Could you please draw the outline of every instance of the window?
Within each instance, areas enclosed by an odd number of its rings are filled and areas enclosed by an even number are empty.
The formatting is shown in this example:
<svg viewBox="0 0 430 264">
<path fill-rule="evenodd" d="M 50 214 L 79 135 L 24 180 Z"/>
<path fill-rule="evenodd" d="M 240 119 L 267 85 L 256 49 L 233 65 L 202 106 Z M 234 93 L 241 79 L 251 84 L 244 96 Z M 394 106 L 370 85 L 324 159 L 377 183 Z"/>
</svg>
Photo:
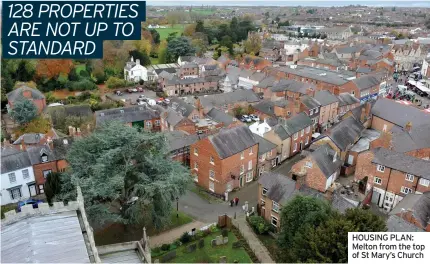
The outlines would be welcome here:
<svg viewBox="0 0 430 264">
<path fill-rule="evenodd" d="M 291 114 L 291 112 L 289 111 L 287 111 L 287 115 L 290 116 Z"/>
<path fill-rule="evenodd" d="M 8 175 L 10 183 L 15 183 L 16 181 L 16 177 L 15 173 L 9 173 Z"/>
<path fill-rule="evenodd" d="M 383 131 L 386 132 L 387 130 L 387 125 L 385 123 L 383 126 Z"/>
<path fill-rule="evenodd" d="M 278 222 L 278 218 L 274 217 L 276 216 L 271 216 L 271 224 L 276 227 L 277 227 Z"/>
<path fill-rule="evenodd" d="M 48 161 L 48 156 L 46 154 L 42 154 L 41 159 L 43 164 L 44 163 Z"/>
<path fill-rule="evenodd" d="M 45 170 L 44 172 L 43 170 L 43 175 L 45 179 L 46 179 L 49 174 L 52 173 L 52 170 Z"/>
<path fill-rule="evenodd" d="M 39 193 L 43 194 L 44 192 L 44 185 L 39 185 Z"/>
<path fill-rule="evenodd" d="M 309 142 L 309 137 L 307 136 L 306 139 L 305 144 L 306 146 Z"/>
<path fill-rule="evenodd" d="M 306 128 L 306 133 L 309 133 L 310 131 L 310 126 Z"/>
<path fill-rule="evenodd" d="M 407 187 L 402 186 L 400 192 L 405 194 L 412 193 L 412 189 L 411 189 Z"/>
<path fill-rule="evenodd" d="M 265 196 L 266 196 L 266 195 L 268 191 L 268 189 L 266 188 L 262 188 L 262 195 Z"/>
<path fill-rule="evenodd" d="M 253 171 L 249 171 L 248 173 L 247 171 L 246 178 L 246 182 L 251 182 L 253 179 Z"/>
<path fill-rule="evenodd" d="M 198 170 L 198 163 L 196 162 L 194 162 L 194 168 L 197 172 Z"/>
<path fill-rule="evenodd" d="M 404 178 L 408 181 L 413 182 L 414 180 L 414 175 L 410 174 L 406 174 L 406 178 Z"/>
<path fill-rule="evenodd" d="M 311 109 L 309 113 L 311 114 L 309 115 L 313 115 L 313 109 Z"/>
<path fill-rule="evenodd" d="M 249 155 L 252 155 L 253 153 L 253 148 L 251 146 L 249 153 Z"/>
<path fill-rule="evenodd" d="M 194 155 L 198 156 L 198 149 L 196 148 L 194 148 Z"/>
<path fill-rule="evenodd" d="M 243 174 L 245 169 L 245 166 L 243 165 L 241 165 L 240 170 L 240 174 Z"/>
<path fill-rule="evenodd" d="M 420 185 L 428 187 L 430 184 L 430 180 L 425 179 L 421 178 L 419 181 L 419 183 Z"/>
<path fill-rule="evenodd" d="M 196 182 L 198 182 L 198 175 L 193 175 L 193 180 Z"/>
<path fill-rule="evenodd" d="M 155 125 L 158 126 L 160 125 L 160 120 L 155 120 Z"/>
<path fill-rule="evenodd" d="M 382 182 L 381 178 L 377 177 L 374 177 L 374 183 L 378 184 L 382 184 Z"/>
<path fill-rule="evenodd" d="M 241 152 L 241 160 L 244 159 L 244 152 Z"/>
<path fill-rule="evenodd" d="M 305 167 L 310 168 L 312 168 L 313 165 L 312 162 L 308 161 L 305 163 Z"/>
<path fill-rule="evenodd" d="M 260 202 L 261 206 L 263 206 L 265 205 L 265 199 L 261 198 L 261 204 Z"/>
<path fill-rule="evenodd" d="M 294 139 L 295 141 L 298 137 L 298 133 L 295 133 L 294 135 Z"/>
<path fill-rule="evenodd" d="M 28 179 L 29 177 L 29 173 L 28 169 L 23 169 L 25 170 L 22 170 L 23 179 Z"/>
<path fill-rule="evenodd" d="M 294 143 L 294 147 L 293 152 L 296 152 L 297 150 L 297 143 Z"/>
<path fill-rule="evenodd" d="M 15 188 L 10 190 L 10 195 L 12 200 L 19 199 L 22 197 L 21 193 L 21 189 L 19 188 Z"/>
<path fill-rule="evenodd" d="M 304 129 L 302 129 L 301 132 L 301 136 L 305 135 L 304 134 Z"/>
<path fill-rule="evenodd" d="M 273 211 L 278 213 L 279 211 L 279 204 L 277 202 L 273 201 L 272 202 L 272 209 Z"/>
<path fill-rule="evenodd" d="M 209 177 L 212 181 L 215 177 L 215 172 L 213 170 L 209 170 Z"/>
<path fill-rule="evenodd" d="M 214 160 L 213 156 L 210 156 L 210 163 L 213 164 L 214 164 Z"/>
<path fill-rule="evenodd" d="M 151 128 L 152 126 L 152 125 L 151 121 L 147 121 L 146 124 L 147 128 Z"/>
<path fill-rule="evenodd" d="M 209 181 L 209 190 L 213 192 L 214 192 L 214 182 L 213 181 Z"/>
<path fill-rule="evenodd" d="M 251 159 L 248 163 L 248 170 L 252 170 L 252 161 Z"/>
<path fill-rule="evenodd" d="M 377 165 L 377 171 L 382 172 L 386 171 L 385 170 L 385 166 L 381 165 Z"/>
</svg>

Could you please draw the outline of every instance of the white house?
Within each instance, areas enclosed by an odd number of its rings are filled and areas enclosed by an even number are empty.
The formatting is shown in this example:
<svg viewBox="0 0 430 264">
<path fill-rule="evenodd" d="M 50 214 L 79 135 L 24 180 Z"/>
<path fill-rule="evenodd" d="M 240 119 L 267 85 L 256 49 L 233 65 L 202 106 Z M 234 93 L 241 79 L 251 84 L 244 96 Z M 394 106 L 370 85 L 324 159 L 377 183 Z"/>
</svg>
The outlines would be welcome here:
<svg viewBox="0 0 430 264">
<path fill-rule="evenodd" d="M 277 41 L 287 41 L 289 38 L 290 37 L 284 34 L 272 34 L 272 38 Z"/>
<path fill-rule="evenodd" d="M 6 148 L 2 148 L 1 153 L 1 205 L 20 202 L 27 199 L 36 194 L 35 178 L 33 168 L 28 153 L 23 151 L 18 150 L 12 147 L 8 147 Z"/>
<path fill-rule="evenodd" d="M 264 137 L 264 134 L 268 132 L 272 129 L 270 125 L 265 120 L 262 122 L 256 122 L 249 126 L 249 130 L 250 129 L 252 133 L 256 134 L 262 137 Z"/>
<path fill-rule="evenodd" d="M 148 72 L 147 68 L 141 65 L 139 59 L 135 59 L 137 60 L 135 62 L 132 56 L 130 60 L 130 61 L 126 63 L 126 65 L 124 68 L 124 79 L 128 81 L 135 82 L 139 82 L 140 80 L 147 81 L 148 81 Z"/>
</svg>

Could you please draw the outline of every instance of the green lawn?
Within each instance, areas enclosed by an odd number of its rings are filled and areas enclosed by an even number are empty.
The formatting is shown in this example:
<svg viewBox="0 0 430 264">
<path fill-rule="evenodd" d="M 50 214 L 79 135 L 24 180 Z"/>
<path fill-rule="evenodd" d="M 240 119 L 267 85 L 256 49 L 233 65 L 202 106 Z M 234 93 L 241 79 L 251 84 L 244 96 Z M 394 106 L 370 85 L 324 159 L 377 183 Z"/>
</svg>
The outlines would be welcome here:
<svg viewBox="0 0 430 264">
<path fill-rule="evenodd" d="M 181 24 L 177 24 L 172 27 L 164 28 L 155 29 L 159 32 L 160 36 L 160 40 L 167 39 L 167 38 L 169 34 L 174 32 L 178 32 L 176 36 L 180 36 L 184 30 L 185 26 L 186 25 Z"/>
<path fill-rule="evenodd" d="M 210 15 L 214 14 L 215 11 L 211 10 L 212 9 L 200 8 L 192 8 L 192 12 L 197 13 L 201 15 Z"/>
<path fill-rule="evenodd" d="M 159 64 L 159 62 L 158 58 L 156 58 L 150 57 L 151 65 Z"/>
<path fill-rule="evenodd" d="M 4 213 L 10 211 L 17 209 L 17 204 L 13 203 L 14 204 L 10 204 L 2 205 L 1 208 L 1 219 L 5 218 L 4 217 Z"/>
<path fill-rule="evenodd" d="M 130 241 L 140 240 L 142 236 L 142 232 L 143 226 L 137 225 L 112 224 L 94 232 L 96 244 L 98 245 L 102 245 L 118 243 Z M 171 215 L 170 222 L 165 228 L 161 229 L 157 229 L 149 223 L 145 225 L 147 231 L 147 235 L 152 236 L 157 234 L 180 226 L 192 222 L 193 220 L 191 217 L 179 211 L 179 218 L 176 217 L 176 210 L 173 210 Z"/>
<path fill-rule="evenodd" d="M 230 231 L 228 235 L 229 241 L 227 244 L 213 247 L 211 245 L 211 240 L 216 238 L 216 236 L 221 235 L 221 232 L 217 232 L 207 236 L 203 238 L 204 240 L 204 247 L 201 249 L 197 247 L 196 251 L 189 253 L 187 251 L 187 246 L 195 243 L 199 244 L 197 240 L 186 244 L 181 246 L 176 249 L 176 257 L 169 261 L 171 263 L 218 263 L 221 256 L 227 256 L 227 263 L 233 263 L 235 260 L 239 263 L 252 263 L 251 259 L 247 253 L 244 248 L 232 248 L 232 243 L 238 241 L 236 236 Z M 155 259 L 157 258 L 161 260 L 161 256 L 152 259 Z"/>
</svg>

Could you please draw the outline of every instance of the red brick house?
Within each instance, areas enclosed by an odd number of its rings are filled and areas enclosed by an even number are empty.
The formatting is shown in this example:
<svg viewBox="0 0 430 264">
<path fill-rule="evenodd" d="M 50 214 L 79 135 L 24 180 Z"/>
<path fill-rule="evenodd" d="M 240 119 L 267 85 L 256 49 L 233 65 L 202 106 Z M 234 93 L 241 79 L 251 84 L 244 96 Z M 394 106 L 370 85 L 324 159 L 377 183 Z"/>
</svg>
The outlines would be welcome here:
<svg viewBox="0 0 430 264">
<path fill-rule="evenodd" d="M 229 193 L 235 188 L 240 188 L 253 181 L 256 174 L 256 170 L 258 161 L 258 144 L 254 135 L 247 126 L 239 126 L 233 128 L 221 130 L 219 133 L 212 135 L 198 141 L 190 146 L 190 159 L 191 173 L 196 184 L 217 194 L 224 195 Z"/>
<path fill-rule="evenodd" d="M 22 98 L 25 98 L 33 102 L 37 108 L 38 109 L 38 113 L 40 114 L 46 106 L 46 101 L 45 97 L 42 92 L 36 89 L 31 88 L 27 86 L 22 86 L 20 87 L 15 89 L 7 94 L 8 103 L 7 107 L 9 112 L 14 107 L 14 103 Z"/>
<path fill-rule="evenodd" d="M 428 172 L 430 171 L 430 161 L 421 159 L 387 149 L 383 148 L 376 148 L 359 154 L 356 167 L 355 179 L 363 181 L 366 187 L 366 192 L 373 191 L 372 202 L 376 204 L 387 212 L 391 211 L 404 197 L 411 193 L 414 194 L 424 193 L 430 191 L 430 177 Z"/>
<path fill-rule="evenodd" d="M 162 118 L 160 111 L 144 106 L 133 106 L 129 107 L 126 107 L 95 111 L 96 121 L 96 125 L 98 126 L 107 121 L 117 120 L 124 123 L 129 126 L 153 132 L 162 131 L 162 124 L 164 121 Z"/>
<path fill-rule="evenodd" d="M 266 59 L 261 58 L 256 56 L 246 55 L 239 63 L 239 68 L 243 69 L 256 70 L 256 71 L 260 70 L 260 71 L 264 69 L 264 68 L 268 66 L 272 66 L 272 62 Z"/>
<path fill-rule="evenodd" d="M 325 144 L 320 146 L 314 151 L 309 154 L 303 159 L 292 166 L 290 173 L 293 180 L 302 182 L 306 184 L 306 186 L 324 193 L 334 182 L 339 176 L 342 163 L 343 163 L 336 151 L 331 148 L 329 144 Z"/>
</svg>

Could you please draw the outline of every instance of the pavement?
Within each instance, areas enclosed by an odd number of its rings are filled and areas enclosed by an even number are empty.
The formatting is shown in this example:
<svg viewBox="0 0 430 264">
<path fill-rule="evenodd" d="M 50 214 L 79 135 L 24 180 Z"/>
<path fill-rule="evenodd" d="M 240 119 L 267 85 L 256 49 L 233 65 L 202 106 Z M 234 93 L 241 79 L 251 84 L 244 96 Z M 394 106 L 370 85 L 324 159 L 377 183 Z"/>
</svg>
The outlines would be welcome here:
<svg viewBox="0 0 430 264">
<path fill-rule="evenodd" d="M 258 181 L 254 181 L 237 191 L 230 193 L 228 198 L 230 200 L 236 197 L 239 198 L 239 202 L 238 206 L 230 206 L 229 202 L 223 201 L 211 203 L 192 191 L 187 191 L 186 194 L 179 199 L 179 210 L 189 215 L 195 219 L 204 223 L 212 223 L 217 221 L 219 215 L 226 214 L 233 217 L 236 212 L 237 216 L 245 214 L 241 207 L 248 201 L 249 209 L 250 211 L 252 206 L 256 206 L 258 202 Z M 299 154 L 287 160 L 273 170 L 275 172 L 287 175 L 293 165 L 303 157 Z"/>
<path fill-rule="evenodd" d="M 117 101 L 126 100 L 126 103 L 136 102 L 136 101 L 140 94 L 141 95 L 145 95 L 145 97 L 150 99 L 154 99 L 154 100 L 158 98 L 155 92 L 150 90 L 144 89 L 144 91 L 143 92 L 129 93 L 126 90 L 122 91 L 123 93 L 123 95 L 119 96 L 112 92 L 107 93 L 104 95 L 111 99 Z M 116 91 L 116 89 L 113 90 Z"/>
<path fill-rule="evenodd" d="M 193 228 L 199 229 L 205 226 L 205 224 L 201 222 L 197 221 L 193 221 L 193 222 L 183 225 L 173 229 L 167 231 L 155 236 L 151 236 L 150 239 L 150 247 L 153 248 L 160 246 L 164 244 L 169 244 L 173 242 L 177 239 L 179 238 L 186 232 L 192 231 Z"/>
</svg>

